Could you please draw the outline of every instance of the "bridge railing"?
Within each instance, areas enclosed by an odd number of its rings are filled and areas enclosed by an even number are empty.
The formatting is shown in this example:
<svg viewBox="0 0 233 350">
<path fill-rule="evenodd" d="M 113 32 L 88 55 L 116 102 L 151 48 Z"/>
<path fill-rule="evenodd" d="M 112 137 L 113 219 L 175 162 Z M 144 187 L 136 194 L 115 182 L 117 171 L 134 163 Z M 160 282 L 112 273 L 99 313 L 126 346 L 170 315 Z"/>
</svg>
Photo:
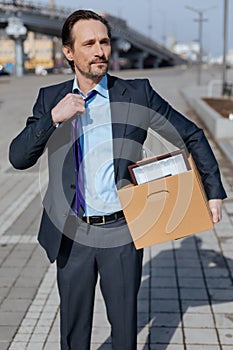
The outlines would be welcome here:
<svg viewBox="0 0 233 350">
<path fill-rule="evenodd" d="M 60 6 L 53 7 L 49 7 L 48 4 L 47 4 L 40 2 L 35 2 L 23 0 L 0 0 L 0 4 L 9 8 L 10 8 L 16 12 L 19 10 L 34 12 L 38 12 L 42 14 L 47 14 L 61 17 L 62 18 L 66 18 L 72 11 L 73 13 L 73 9 Z"/>
</svg>

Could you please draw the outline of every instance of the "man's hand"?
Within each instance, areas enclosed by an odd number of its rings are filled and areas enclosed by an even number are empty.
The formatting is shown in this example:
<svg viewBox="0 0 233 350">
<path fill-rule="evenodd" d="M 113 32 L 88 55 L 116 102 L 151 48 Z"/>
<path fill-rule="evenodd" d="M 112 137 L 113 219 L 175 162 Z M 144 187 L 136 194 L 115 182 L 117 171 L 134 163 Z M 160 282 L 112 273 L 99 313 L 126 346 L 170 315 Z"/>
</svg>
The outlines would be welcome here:
<svg viewBox="0 0 233 350">
<path fill-rule="evenodd" d="M 212 214 L 213 224 L 218 223 L 222 218 L 222 199 L 213 199 L 209 200 L 209 207 Z"/>
<path fill-rule="evenodd" d="M 76 113 L 81 114 L 85 113 L 85 103 L 81 95 L 69 93 L 52 109 L 51 113 L 54 124 L 63 122 L 68 120 L 73 117 Z"/>
</svg>

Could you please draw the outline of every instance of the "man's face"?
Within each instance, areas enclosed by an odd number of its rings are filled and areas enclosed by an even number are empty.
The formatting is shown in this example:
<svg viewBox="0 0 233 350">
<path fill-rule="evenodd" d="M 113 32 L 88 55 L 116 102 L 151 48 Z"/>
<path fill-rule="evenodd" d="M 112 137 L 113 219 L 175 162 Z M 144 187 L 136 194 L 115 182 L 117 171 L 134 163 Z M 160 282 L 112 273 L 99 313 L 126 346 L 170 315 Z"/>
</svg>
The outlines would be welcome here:
<svg viewBox="0 0 233 350">
<path fill-rule="evenodd" d="M 92 20 L 80 20 L 76 22 L 72 29 L 73 44 L 73 48 L 67 47 L 68 46 L 63 47 L 63 51 L 67 59 L 74 61 L 75 71 L 78 77 L 83 76 L 87 78 L 94 79 L 102 78 L 106 73 L 108 69 L 109 62 L 111 51 L 110 41 L 107 30 L 106 26 L 100 21 L 90 19 Z"/>
</svg>

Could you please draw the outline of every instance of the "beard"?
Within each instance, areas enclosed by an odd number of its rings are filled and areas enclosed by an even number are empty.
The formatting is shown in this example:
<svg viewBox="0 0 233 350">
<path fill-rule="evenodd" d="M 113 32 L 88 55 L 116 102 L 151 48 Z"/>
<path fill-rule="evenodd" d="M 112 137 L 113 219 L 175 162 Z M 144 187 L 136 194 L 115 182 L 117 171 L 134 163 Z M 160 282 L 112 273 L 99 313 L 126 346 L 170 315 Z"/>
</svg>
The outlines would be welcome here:
<svg viewBox="0 0 233 350">
<path fill-rule="evenodd" d="M 91 60 L 88 64 L 88 66 L 86 70 L 82 69 L 79 65 L 75 65 L 75 67 L 81 74 L 87 78 L 91 79 L 95 79 L 102 78 L 108 72 L 109 64 L 108 60 L 104 57 L 100 58 L 99 58 Z"/>
<path fill-rule="evenodd" d="M 90 66 L 89 73 L 88 72 L 89 76 L 89 77 L 94 78 L 98 78 L 102 77 L 107 73 L 108 69 L 108 64 L 99 64 L 97 67 L 96 63 L 93 67 L 93 65 Z"/>
</svg>

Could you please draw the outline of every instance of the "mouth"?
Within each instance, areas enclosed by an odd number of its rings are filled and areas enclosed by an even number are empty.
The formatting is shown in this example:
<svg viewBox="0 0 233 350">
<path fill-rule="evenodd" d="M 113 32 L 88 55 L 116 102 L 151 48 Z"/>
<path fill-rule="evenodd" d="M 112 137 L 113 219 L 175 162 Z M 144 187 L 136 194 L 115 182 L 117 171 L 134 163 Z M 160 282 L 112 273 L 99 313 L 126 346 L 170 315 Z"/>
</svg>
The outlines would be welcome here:
<svg viewBox="0 0 233 350">
<path fill-rule="evenodd" d="M 91 65 L 107 65 L 107 62 L 96 62 Z"/>
<path fill-rule="evenodd" d="M 98 64 L 96 65 L 103 64 L 108 64 L 108 61 L 104 61 L 103 60 L 99 61 L 95 61 L 90 63 L 93 64 Z"/>
</svg>

